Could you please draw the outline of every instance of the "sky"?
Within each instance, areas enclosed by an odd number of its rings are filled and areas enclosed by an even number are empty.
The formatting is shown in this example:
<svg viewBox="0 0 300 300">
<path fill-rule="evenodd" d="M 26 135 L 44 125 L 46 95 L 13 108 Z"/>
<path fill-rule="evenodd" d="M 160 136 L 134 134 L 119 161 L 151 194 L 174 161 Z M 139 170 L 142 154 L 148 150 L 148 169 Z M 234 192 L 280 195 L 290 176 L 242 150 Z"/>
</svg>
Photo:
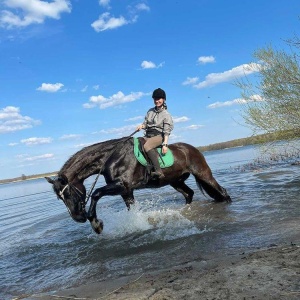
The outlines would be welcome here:
<svg viewBox="0 0 300 300">
<path fill-rule="evenodd" d="M 84 147 L 91 144 L 130 135 L 143 120 L 148 109 L 154 106 L 151 96 L 153 90 L 159 87 L 166 91 L 168 110 L 174 119 L 174 128 L 168 143 L 185 142 L 197 147 L 249 136 L 253 133 L 244 123 L 242 116 L 243 109 L 241 91 L 234 83 L 246 76 L 250 81 L 257 76 L 260 62 L 255 61 L 253 54 L 256 50 L 271 45 L 277 49 L 286 49 L 286 41 L 299 33 L 300 0 L 177 0 L 152 1 L 148 0 L 47 0 L 0 0 L 0 179 L 58 171 L 70 156 Z M 253 95 L 253 99 L 261 100 L 260 95 Z M 135 137 L 144 135 L 140 131 Z"/>
</svg>

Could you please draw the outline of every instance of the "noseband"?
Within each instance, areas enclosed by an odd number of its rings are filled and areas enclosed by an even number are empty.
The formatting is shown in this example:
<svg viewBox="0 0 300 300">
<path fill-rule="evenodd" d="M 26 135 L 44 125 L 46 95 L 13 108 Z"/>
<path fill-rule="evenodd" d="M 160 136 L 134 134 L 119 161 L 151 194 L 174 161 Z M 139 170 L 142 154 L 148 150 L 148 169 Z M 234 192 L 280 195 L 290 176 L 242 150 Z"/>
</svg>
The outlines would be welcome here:
<svg viewBox="0 0 300 300">
<path fill-rule="evenodd" d="M 81 197 L 83 194 L 77 187 L 71 184 L 66 184 L 68 185 L 65 185 L 63 189 L 59 192 L 59 195 L 64 201 L 65 199 L 63 194 L 66 189 L 67 188 L 71 188 L 79 198 L 83 209 L 85 209 L 85 208 L 87 201 L 81 199 L 83 198 Z"/>
</svg>

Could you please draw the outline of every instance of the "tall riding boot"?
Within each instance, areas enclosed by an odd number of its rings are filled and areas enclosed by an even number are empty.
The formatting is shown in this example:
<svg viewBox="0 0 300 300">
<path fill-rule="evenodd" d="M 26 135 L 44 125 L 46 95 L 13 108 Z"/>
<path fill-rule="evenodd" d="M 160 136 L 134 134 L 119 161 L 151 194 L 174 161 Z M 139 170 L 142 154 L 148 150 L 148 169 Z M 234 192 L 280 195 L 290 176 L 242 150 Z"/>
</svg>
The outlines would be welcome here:
<svg viewBox="0 0 300 300">
<path fill-rule="evenodd" d="M 157 151 L 156 149 L 152 149 L 148 151 L 147 154 L 151 161 L 154 167 L 155 171 L 153 172 L 151 172 L 151 176 L 154 177 L 163 178 L 164 176 L 164 175 L 160 167 L 160 165 L 158 159 Z"/>
</svg>

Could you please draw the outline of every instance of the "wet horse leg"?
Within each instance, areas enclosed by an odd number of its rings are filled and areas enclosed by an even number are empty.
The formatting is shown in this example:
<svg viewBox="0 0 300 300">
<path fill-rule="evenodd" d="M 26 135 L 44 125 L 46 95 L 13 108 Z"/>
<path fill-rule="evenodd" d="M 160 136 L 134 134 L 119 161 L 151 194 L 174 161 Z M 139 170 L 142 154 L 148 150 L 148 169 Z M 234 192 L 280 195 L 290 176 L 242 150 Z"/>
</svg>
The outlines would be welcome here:
<svg viewBox="0 0 300 300">
<path fill-rule="evenodd" d="M 132 190 L 125 195 L 121 195 L 125 203 L 128 210 L 130 210 L 130 205 L 135 203 L 134 196 L 133 197 L 133 192 Z"/>
<path fill-rule="evenodd" d="M 186 204 L 190 204 L 192 201 L 194 193 L 194 191 L 185 184 L 185 182 L 180 180 L 174 183 L 170 184 L 173 188 L 179 192 L 184 196 L 186 200 Z"/>
<path fill-rule="evenodd" d="M 98 234 L 102 233 L 103 227 L 103 223 L 102 219 L 98 220 L 96 212 L 96 206 L 99 199 L 104 196 L 111 196 L 124 194 L 126 190 L 124 186 L 121 181 L 116 181 L 100 188 L 96 189 L 93 193 L 91 197 L 91 202 L 87 215 L 88 220 L 89 220 L 94 231 Z"/>
<path fill-rule="evenodd" d="M 219 202 L 227 201 L 225 202 L 231 202 L 231 199 L 226 190 L 226 189 L 219 185 L 215 178 L 213 176 L 210 169 L 209 168 L 206 172 L 202 172 L 201 175 L 197 174 L 193 174 L 200 189 L 202 189 L 203 188 L 208 195 L 216 201 Z"/>
</svg>

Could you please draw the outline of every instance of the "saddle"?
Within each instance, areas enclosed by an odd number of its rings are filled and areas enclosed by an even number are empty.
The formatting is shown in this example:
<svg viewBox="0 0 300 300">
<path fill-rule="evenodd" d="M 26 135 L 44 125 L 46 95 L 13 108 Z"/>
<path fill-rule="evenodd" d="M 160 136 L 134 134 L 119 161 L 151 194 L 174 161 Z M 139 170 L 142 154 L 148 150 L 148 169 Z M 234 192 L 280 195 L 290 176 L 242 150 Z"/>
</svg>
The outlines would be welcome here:
<svg viewBox="0 0 300 300">
<path fill-rule="evenodd" d="M 134 138 L 134 154 L 136 158 L 142 165 L 147 167 L 151 166 L 151 163 L 150 163 L 143 146 L 145 143 L 145 139 L 143 138 Z M 172 151 L 169 149 L 166 154 L 162 154 L 162 150 L 161 147 L 157 147 L 158 155 L 159 156 L 158 160 L 161 168 L 166 168 L 172 166 L 174 163 L 174 157 Z"/>
</svg>

